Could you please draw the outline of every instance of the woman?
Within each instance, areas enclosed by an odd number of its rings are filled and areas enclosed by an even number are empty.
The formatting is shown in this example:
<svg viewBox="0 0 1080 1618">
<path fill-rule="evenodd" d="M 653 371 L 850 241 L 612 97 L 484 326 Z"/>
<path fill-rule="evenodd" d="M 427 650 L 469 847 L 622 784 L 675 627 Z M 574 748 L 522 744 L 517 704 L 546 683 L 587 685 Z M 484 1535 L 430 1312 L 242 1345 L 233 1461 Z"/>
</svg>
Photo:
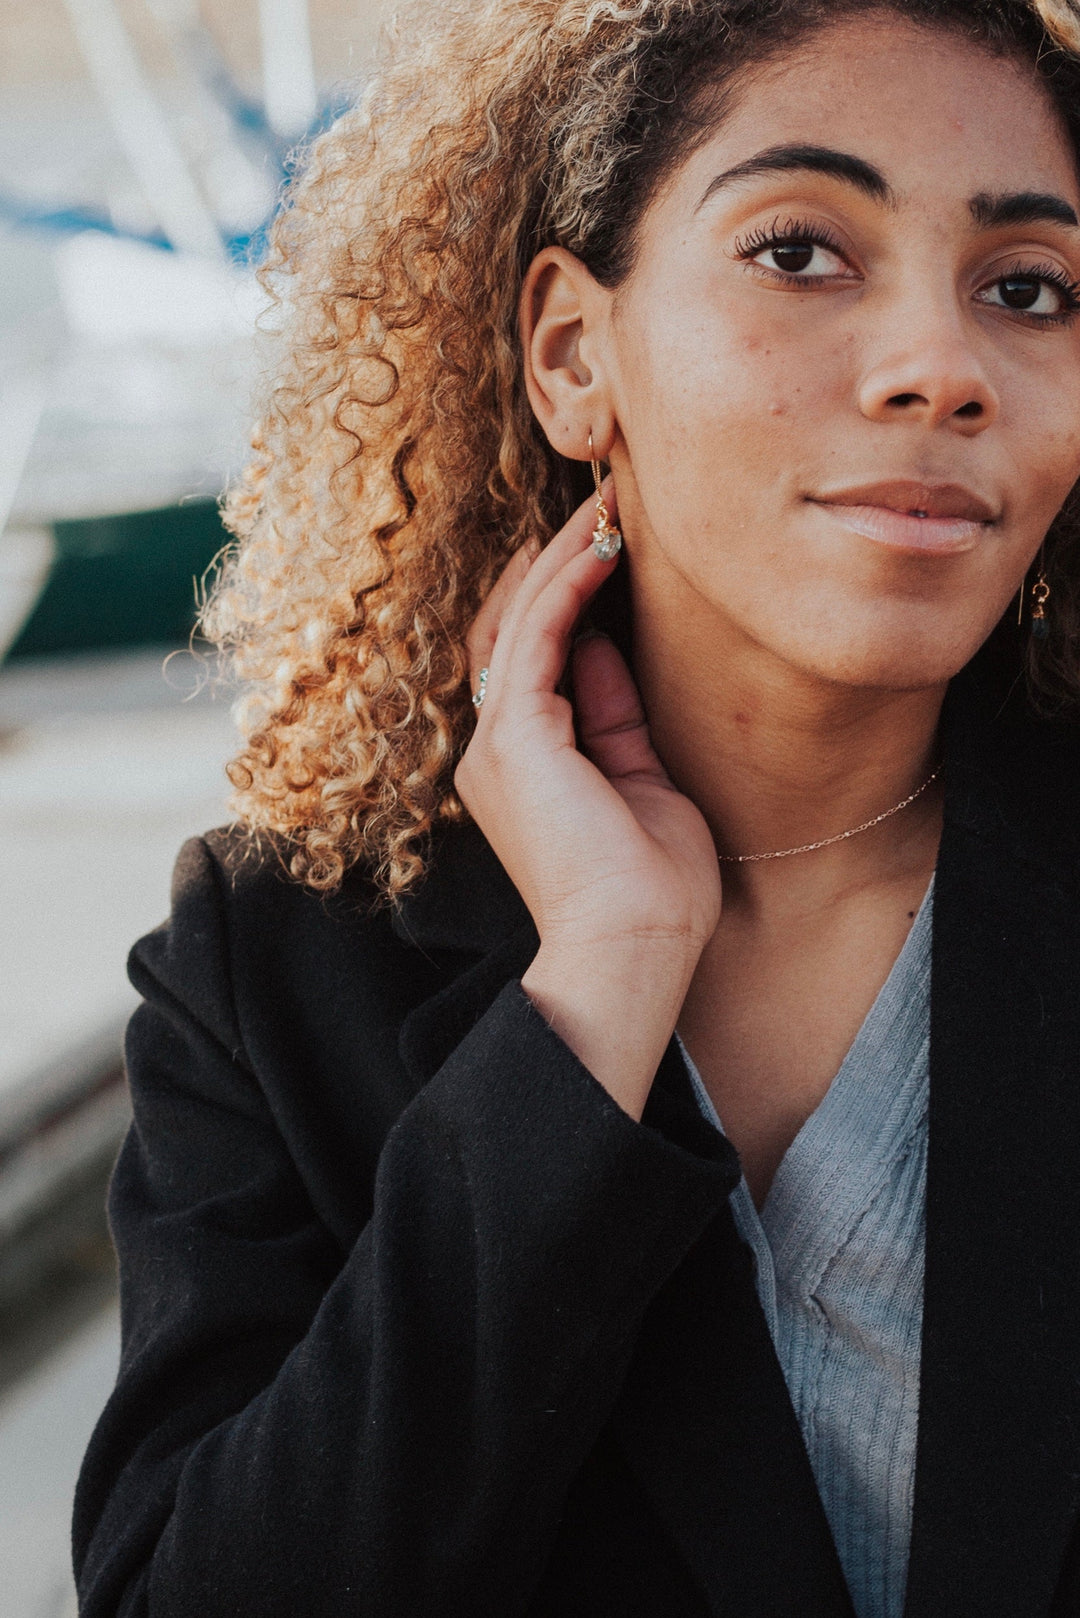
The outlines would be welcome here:
<svg viewBox="0 0 1080 1618">
<path fill-rule="evenodd" d="M 254 469 L 231 509 L 240 540 L 207 617 L 252 686 L 235 781 L 240 825 L 186 847 L 169 924 L 136 946 L 129 1062 L 136 1117 L 111 1190 L 126 1334 L 118 1385 L 89 1450 L 76 1507 L 77 1564 L 85 1614 L 675 1615 L 1017 1618 L 1080 1612 L 1080 1013 L 1078 651 L 1080 560 L 1069 497 L 1080 474 L 1080 14 L 1064 1 L 488 0 L 422 17 L 359 112 L 321 141 L 279 227 L 272 278 L 289 310 Z M 566 520 L 590 460 L 613 475 Z"/>
</svg>

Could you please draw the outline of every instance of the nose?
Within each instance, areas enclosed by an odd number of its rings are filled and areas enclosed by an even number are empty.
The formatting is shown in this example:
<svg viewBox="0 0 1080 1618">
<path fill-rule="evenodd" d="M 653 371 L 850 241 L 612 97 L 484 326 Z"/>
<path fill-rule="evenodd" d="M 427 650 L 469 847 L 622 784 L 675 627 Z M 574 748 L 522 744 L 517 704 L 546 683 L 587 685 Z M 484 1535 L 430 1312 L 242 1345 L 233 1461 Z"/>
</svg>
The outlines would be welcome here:
<svg viewBox="0 0 1080 1618">
<path fill-rule="evenodd" d="M 859 407 L 868 420 L 884 422 L 909 422 L 929 428 L 942 426 L 963 436 L 975 436 L 998 419 L 1000 399 L 974 347 L 976 332 L 966 327 L 962 312 L 947 295 L 936 301 L 924 295 L 895 310 L 875 356 L 859 384 Z"/>
</svg>

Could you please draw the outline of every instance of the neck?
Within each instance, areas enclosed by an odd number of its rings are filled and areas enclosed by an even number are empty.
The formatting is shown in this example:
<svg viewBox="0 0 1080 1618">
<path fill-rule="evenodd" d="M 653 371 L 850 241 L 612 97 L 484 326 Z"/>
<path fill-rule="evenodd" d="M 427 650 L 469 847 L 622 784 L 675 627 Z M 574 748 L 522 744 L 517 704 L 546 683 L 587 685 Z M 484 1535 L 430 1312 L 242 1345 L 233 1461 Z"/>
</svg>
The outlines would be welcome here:
<svg viewBox="0 0 1080 1618">
<path fill-rule="evenodd" d="M 936 735 L 945 686 L 903 691 L 860 687 L 820 678 L 792 666 L 748 638 L 719 611 L 697 612 L 665 590 L 655 598 L 635 589 L 635 666 L 655 745 L 677 786 L 701 808 L 721 853 L 742 854 L 783 850 L 834 836 L 884 812 L 920 787 L 937 764 Z M 940 822 L 939 782 L 916 803 L 868 832 L 804 855 L 746 865 L 724 864 L 725 894 L 761 900 L 779 885 L 788 897 L 828 894 L 894 878 L 914 868 L 933 867 Z"/>
</svg>

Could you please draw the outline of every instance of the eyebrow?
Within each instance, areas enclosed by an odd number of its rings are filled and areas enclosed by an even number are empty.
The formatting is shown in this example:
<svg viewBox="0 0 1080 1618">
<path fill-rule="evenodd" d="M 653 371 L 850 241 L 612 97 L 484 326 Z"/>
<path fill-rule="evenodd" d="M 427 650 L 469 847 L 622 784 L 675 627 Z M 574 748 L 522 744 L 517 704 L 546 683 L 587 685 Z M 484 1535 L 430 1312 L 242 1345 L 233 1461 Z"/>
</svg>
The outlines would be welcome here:
<svg viewBox="0 0 1080 1618">
<path fill-rule="evenodd" d="M 699 208 L 723 187 L 735 182 L 781 173 L 812 172 L 839 179 L 855 187 L 875 201 L 891 207 L 897 204 L 896 194 L 880 170 L 866 160 L 836 149 L 792 142 L 767 148 L 713 178 L 701 198 Z M 1051 193 L 1023 191 L 998 194 L 980 193 L 970 199 L 969 208 L 975 224 L 983 230 L 1013 225 L 1050 222 L 1077 228 L 1080 224 L 1076 211 L 1066 200 Z"/>
<path fill-rule="evenodd" d="M 780 144 L 766 149 L 714 177 L 702 197 L 699 208 L 720 189 L 737 181 L 756 178 L 770 174 L 802 171 L 819 173 L 846 181 L 880 203 L 895 205 L 895 196 L 884 176 L 874 165 L 851 154 L 825 147 L 801 144 Z"/>
<path fill-rule="evenodd" d="M 998 195 L 980 193 L 971 199 L 969 207 L 976 224 L 982 228 L 993 228 L 1019 224 L 1052 222 L 1074 227 L 1080 225 L 1076 212 L 1065 200 L 1053 194 L 1033 192 L 1017 192 Z"/>
</svg>

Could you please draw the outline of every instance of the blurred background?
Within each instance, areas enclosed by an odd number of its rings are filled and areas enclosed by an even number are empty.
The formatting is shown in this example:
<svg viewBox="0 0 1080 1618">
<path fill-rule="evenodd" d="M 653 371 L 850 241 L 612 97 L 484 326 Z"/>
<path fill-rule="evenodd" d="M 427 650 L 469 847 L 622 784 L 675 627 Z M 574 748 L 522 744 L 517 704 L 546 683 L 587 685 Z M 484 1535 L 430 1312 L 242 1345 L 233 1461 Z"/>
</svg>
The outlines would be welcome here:
<svg viewBox="0 0 1080 1618">
<path fill-rule="evenodd" d="M 366 75 L 387 0 L 0 0 L 0 1618 L 75 1618 L 68 1546 L 71 1495 L 81 1453 L 115 1374 L 118 1340 L 114 1269 L 103 1214 L 104 1187 L 128 1114 L 120 1057 L 122 1029 L 134 1000 L 123 971 L 129 944 L 167 914 L 170 867 L 182 839 L 226 819 L 224 765 L 233 747 L 227 692 L 215 694 L 206 665 L 186 651 L 199 581 L 224 541 L 216 498 L 244 459 L 261 295 L 253 273 L 293 150 L 340 111 Z"/>
</svg>

